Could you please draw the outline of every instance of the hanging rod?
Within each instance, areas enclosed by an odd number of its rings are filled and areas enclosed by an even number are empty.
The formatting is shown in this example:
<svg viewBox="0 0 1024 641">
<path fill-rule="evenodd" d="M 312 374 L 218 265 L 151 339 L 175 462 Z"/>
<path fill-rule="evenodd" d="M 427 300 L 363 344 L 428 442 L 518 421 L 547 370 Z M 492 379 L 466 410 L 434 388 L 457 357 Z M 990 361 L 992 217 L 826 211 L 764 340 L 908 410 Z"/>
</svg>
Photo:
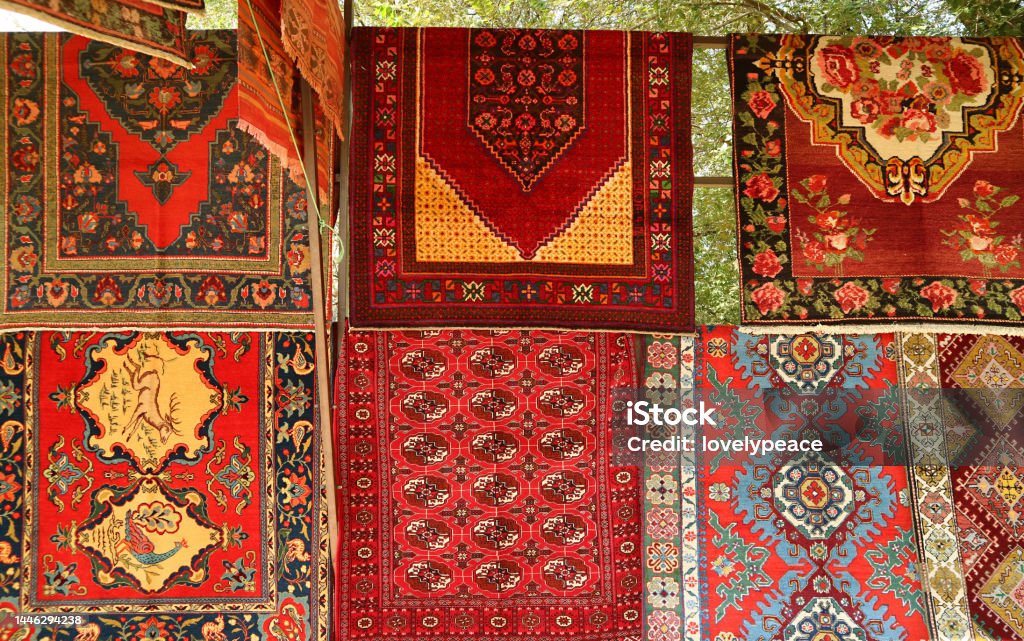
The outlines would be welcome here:
<svg viewBox="0 0 1024 641">
<path fill-rule="evenodd" d="M 724 49 L 728 47 L 729 37 L 719 36 L 693 36 L 692 40 L 694 49 Z"/>
<path fill-rule="evenodd" d="M 695 176 L 693 180 L 695 187 L 706 187 L 731 188 L 734 184 L 734 179 L 730 176 Z"/>
</svg>

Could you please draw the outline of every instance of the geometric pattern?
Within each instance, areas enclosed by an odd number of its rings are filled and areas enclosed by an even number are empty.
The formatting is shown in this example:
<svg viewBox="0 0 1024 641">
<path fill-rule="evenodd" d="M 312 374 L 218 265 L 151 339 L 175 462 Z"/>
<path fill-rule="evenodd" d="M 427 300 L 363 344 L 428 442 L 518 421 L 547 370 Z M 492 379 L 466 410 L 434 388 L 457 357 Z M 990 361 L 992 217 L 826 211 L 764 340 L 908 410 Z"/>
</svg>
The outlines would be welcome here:
<svg viewBox="0 0 1024 641">
<path fill-rule="evenodd" d="M 639 641 L 642 589 L 640 564 L 641 482 L 638 469 L 614 452 L 621 428 L 612 410 L 619 389 L 636 389 L 633 346 L 627 335 L 515 331 L 410 331 L 349 334 L 337 382 L 339 399 L 336 423 L 340 470 L 339 518 L 343 534 L 338 564 L 339 633 L 346 639 L 521 639 L 591 639 L 597 641 Z"/>
<path fill-rule="evenodd" d="M 352 145 L 353 197 L 351 202 L 353 322 L 356 327 L 395 328 L 437 324 L 435 319 L 468 326 L 571 328 L 580 324 L 605 329 L 682 331 L 692 328 L 691 150 L 689 140 L 689 38 L 683 34 L 487 29 L 367 29 L 356 30 L 352 50 L 358 101 Z"/>
<path fill-rule="evenodd" d="M 303 327 L 312 322 L 305 193 L 255 139 L 237 128 L 238 98 L 235 36 L 229 32 L 196 33 L 190 35 L 191 69 L 154 57 L 85 38 L 60 34 L 7 36 L 0 51 L 0 64 L 7 70 L 5 135 L 0 138 L 0 151 L 8 164 L 0 176 L 0 195 L 7 204 L 0 225 L 5 231 L 5 259 L 0 274 L 0 327 L 101 326 Z"/>
<path fill-rule="evenodd" d="M 911 640 L 929 637 L 928 602 L 909 486 L 912 471 L 897 461 L 905 447 L 895 336 L 805 334 L 801 336 L 747 335 L 732 327 L 703 328 L 694 339 L 654 336 L 644 337 L 644 371 L 647 399 L 669 406 L 686 406 L 699 401 L 716 408 L 715 424 L 673 432 L 688 438 L 815 439 L 847 445 L 794 456 L 759 456 L 728 460 L 708 450 L 670 454 L 647 453 L 645 513 L 645 637 L 647 641 L 864 639 Z M 819 358 L 828 366 L 814 367 Z"/>
<path fill-rule="evenodd" d="M 923 553 L 928 579 L 930 607 L 935 614 L 933 632 L 936 639 L 983 638 L 1024 639 L 1024 600 L 1020 586 L 1024 578 L 1024 455 L 1019 395 L 1024 361 L 1024 342 L 1019 337 L 931 334 L 909 334 L 901 337 L 901 376 L 915 392 L 908 391 L 916 438 L 912 448 L 915 474 L 913 501 L 922 527 Z"/>
<path fill-rule="evenodd" d="M 697 477 L 692 454 L 681 455 L 664 452 L 647 452 L 644 463 L 644 536 L 645 638 L 651 641 L 670 641 L 680 638 L 681 631 L 685 630 L 688 638 L 700 638 L 701 623 L 699 589 L 697 503 L 696 487 Z M 663 403 L 662 392 L 665 388 L 677 388 L 680 393 L 679 403 L 684 407 L 692 404 L 694 365 L 694 337 L 649 335 L 644 337 L 644 387 L 648 401 Z M 695 431 L 689 426 L 669 430 L 658 437 L 678 436 L 692 438 Z"/>
<path fill-rule="evenodd" d="M 1024 314 L 1024 224 L 1020 162 L 1024 148 L 1024 46 L 1014 38 L 986 39 L 788 35 L 733 36 L 730 52 L 736 137 L 735 158 L 743 321 L 788 333 L 818 324 L 864 326 L 880 323 L 923 320 L 966 325 L 1019 325 Z"/>
<path fill-rule="evenodd" d="M 699 641 L 839 639 L 1024 639 L 1024 441 L 1021 437 L 1024 338 L 983 334 L 856 334 L 748 335 L 732 327 L 704 328 L 694 339 L 653 335 L 642 338 L 644 389 L 647 401 L 684 408 L 699 401 L 715 407 L 716 426 L 648 430 L 651 437 L 786 439 L 823 439 L 824 452 L 728 459 L 711 451 L 644 454 L 644 622 L 647 641 Z M 843 433 L 853 437 L 831 447 Z"/>
<path fill-rule="evenodd" d="M 326 501 L 313 389 L 312 333 L 38 333 L 5 333 L 0 340 L 0 441 L 3 535 L 0 539 L 0 562 L 10 576 L 21 576 L 0 588 L 3 608 L 34 615 L 81 615 L 83 623 L 65 629 L 63 638 L 224 638 L 240 629 L 251 639 L 326 639 L 330 607 Z M 43 637 L 44 625 L 32 623 L 23 638 Z"/>
</svg>

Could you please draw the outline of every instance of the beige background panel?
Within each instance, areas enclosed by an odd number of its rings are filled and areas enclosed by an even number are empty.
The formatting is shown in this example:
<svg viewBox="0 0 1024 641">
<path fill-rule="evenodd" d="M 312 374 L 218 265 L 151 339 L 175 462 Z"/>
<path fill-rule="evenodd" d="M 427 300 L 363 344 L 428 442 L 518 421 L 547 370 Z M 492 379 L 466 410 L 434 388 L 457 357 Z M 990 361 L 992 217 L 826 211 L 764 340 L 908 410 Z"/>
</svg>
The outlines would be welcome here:
<svg viewBox="0 0 1024 641">
<path fill-rule="evenodd" d="M 569 228 L 540 248 L 533 259 L 526 261 L 517 250 L 497 235 L 469 208 L 458 194 L 426 160 L 417 157 L 415 182 L 416 260 L 422 262 L 506 263 L 514 262 L 599 264 L 604 265 L 631 265 L 633 260 L 632 217 L 632 163 L 625 163 L 611 175 L 583 208 Z"/>
</svg>

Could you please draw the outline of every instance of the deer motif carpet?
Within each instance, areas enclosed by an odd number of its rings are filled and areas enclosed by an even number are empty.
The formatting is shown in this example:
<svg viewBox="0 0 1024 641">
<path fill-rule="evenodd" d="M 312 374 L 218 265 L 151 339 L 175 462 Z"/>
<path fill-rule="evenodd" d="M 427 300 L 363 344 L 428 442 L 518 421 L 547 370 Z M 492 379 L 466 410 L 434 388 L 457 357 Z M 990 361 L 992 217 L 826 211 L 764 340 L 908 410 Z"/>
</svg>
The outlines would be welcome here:
<svg viewBox="0 0 1024 641">
<path fill-rule="evenodd" d="M 13 630 L 16 638 L 92 639 L 327 640 L 329 564 L 323 462 L 316 417 L 311 333 L 19 333 L 0 336 L 0 564 L 7 579 L 0 584 L 0 609 L 41 617 L 28 626 L 4 619 L 4 635 Z M 78 625 L 47 623 L 45 616 L 61 615 Z"/>
<path fill-rule="evenodd" d="M 443 324 L 477 327 L 574 328 L 681 331 L 693 326 L 693 284 L 691 212 L 692 182 L 689 111 L 691 41 L 687 35 L 614 32 L 356 28 L 352 48 L 355 108 L 351 144 L 351 314 L 354 328 L 434 327 Z"/>
<path fill-rule="evenodd" d="M 1024 220 L 1021 157 L 1024 152 L 1024 47 L 1018 38 L 883 38 L 796 35 L 733 36 L 730 51 L 734 105 L 734 133 L 743 323 L 799 333 L 812 325 L 853 325 L 868 332 L 872 324 L 917 321 L 990 325 L 993 332 L 1020 330 L 1024 313 Z"/>
<path fill-rule="evenodd" d="M 5 257 L 0 270 L 0 328 L 105 327 L 305 327 L 313 325 L 305 190 L 289 179 L 277 160 L 253 138 L 237 128 L 238 97 L 235 35 L 231 32 L 196 32 L 191 35 L 192 69 L 101 42 L 60 34 L 7 34 L 0 49 L 6 113 L 0 148 L 7 169 L 0 173 L 0 196 L 6 201 L 1 220 Z"/>
</svg>

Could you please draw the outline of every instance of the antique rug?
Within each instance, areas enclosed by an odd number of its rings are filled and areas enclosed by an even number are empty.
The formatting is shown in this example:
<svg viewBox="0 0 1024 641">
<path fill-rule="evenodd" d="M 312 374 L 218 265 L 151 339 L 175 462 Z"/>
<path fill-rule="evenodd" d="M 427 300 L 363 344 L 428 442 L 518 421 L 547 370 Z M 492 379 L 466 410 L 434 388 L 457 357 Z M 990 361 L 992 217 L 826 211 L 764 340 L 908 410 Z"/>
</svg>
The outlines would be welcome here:
<svg viewBox="0 0 1024 641">
<path fill-rule="evenodd" d="M 770 331 L 804 331 L 808 325 L 848 326 L 836 331 L 875 331 L 880 323 L 919 321 L 988 325 L 996 332 L 1024 332 L 1024 188 L 1024 119 L 1019 117 L 1024 101 L 1024 46 L 1019 39 L 891 38 L 744 35 L 732 37 L 730 53 L 735 118 L 734 129 L 743 323 Z"/>
<path fill-rule="evenodd" d="M 301 159 L 296 154 L 291 136 L 293 128 L 297 142 L 301 140 L 301 131 L 297 127 L 300 117 L 300 107 L 295 101 L 295 76 L 294 65 L 285 53 L 280 30 L 281 0 L 240 0 L 238 22 L 239 127 L 255 137 L 290 170 L 293 180 L 301 176 Z"/>
<path fill-rule="evenodd" d="M 1024 639 L 1024 601 L 1021 584 L 1024 579 L 1024 516 L 1021 511 L 1024 475 L 1024 340 L 1016 336 L 937 334 L 902 334 L 899 344 L 901 380 L 907 389 L 907 406 L 914 428 L 912 481 L 913 503 L 920 524 L 929 601 L 936 620 L 931 638 L 941 641 L 960 639 Z"/>
<path fill-rule="evenodd" d="M 238 46 L 239 107 L 238 126 L 253 136 L 288 169 L 290 179 L 305 187 L 306 180 L 301 153 L 305 153 L 301 96 L 294 65 L 285 50 L 281 29 L 283 7 L 280 0 L 242 0 L 239 11 Z M 328 114 L 334 107 L 313 93 L 315 145 L 319 214 L 324 223 L 333 225 L 337 209 L 336 178 L 337 155 L 336 144 L 340 127 Z M 324 273 L 334 273 L 328 268 Z"/>
<path fill-rule="evenodd" d="M 69 616 L 19 625 L 14 638 L 96 639 L 326 640 L 330 610 L 326 496 L 314 390 L 312 333 L 98 332 L 19 332 L 0 335 L 0 505 L 0 562 L 8 578 L 0 583 L 0 609 L 25 615 Z"/>
<path fill-rule="evenodd" d="M 799 641 L 843 639 L 913 641 L 929 638 L 926 597 L 920 576 L 921 558 L 908 478 L 896 347 L 894 335 L 747 335 L 730 326 L 701 330 L 695 339 L 652 335 L 644 338 L 645 399 L 665 407 L 685 406 L 700 401 L 715 406 L 717 426 L 647 431 L 651 438 L 686 437 L 774 439 L 815 438 L 843 445 L 818 455 L 796 454 L 731 458 L 704 448 L 690 453 L 648 454 L 645 466 L 645 628 L 647 641 Z"/>
<path fill-rule="evenodd" d="M 691 40 L 688 35 L 614 32 L 359 28 L 353 37 L 354 101 L 351 166 L 351 318 L 354 327 L 433 327 L 446 324 L 493 327 L 574 328 L 680 331 L 693 326 L 692 181 L 689 110 Z"/>
<path fill-rule="evenodd" d="M 6 202 L 1 219 L 6 256 L 0 269 L 0 327 L 30 328 L 101 327 L 311 327 L 312 317 L 305 189 L 288 178 L 278 162 L 254 138 L 237 128 L 238 106 L 234 32 L 192 32 L 193 69 L 184 69 L 157 58 L 76 36 L 9 34 L 0 50 L 5 73 L 1 93 L 9 99 L 0 145 L 8 169 L 0 174 L 0 195 Z"/>
<path fill-rule="evenodd" d="M 338 639 L 384 641 L 492 639 L 496 641 L 639 641 L 642 633 L 641 470 L 616 454 L 622 426 L 613 417 L 616 391 L 637 387 L 633 342 L 624 334 L 465 330 L 350 333 L 338 373 L 336 416 L 341 547 L 337 563 Z"/>
<path fill-rule="evenodd" d="M 345 63 L 344 50 L 346 38 L 345 22 L 340 3 L 332 0 L 280 0 L 281 17 L 279 31 L 284 49 L 295 62 L 301 75 L 309 84 L 319 98 L 318 103 L 339 137 L 344 138 L 344 118 L 342 113 Z"/>
<path fill-rule="evenodd" d="M 175 0 L 148 1 L 144 0 L 117 0 L 102 2 L 54 2 L 47 0 L 0 0 L 0 8 L 30 16 L 78 34 L 159 57 L 183 65 L 190 64 L 186 37 L 186 14 L 181 10 L 191 4 L 203 7 L 203 0 L 183 0 L 180 4 Z"/>
<path fill-rule="evenodd" d="M 644 638 L 648 641 L 679 641 L 685 633 L 687 639 L 700 640 L 701 623 L 698 558 L 699 530 L 697 522 L 696 461 L 692 454 L 683 455 L 677 452 L 648 452 L 643 455 L 644 492 L 643 543 L 644 577 Z M 690 407 L 694 399 L 695 339 L 691 336 L 665 335 L 647 335 L 637 339 L 643 345 L 639 354 L 643 367 L 643 399 L 664 406 Z M 679 426 L 649 431 L 650 436 L 660 438 L 676 436 L 693 438 L 696 431 L 693 427 Z"/>
</svg>

